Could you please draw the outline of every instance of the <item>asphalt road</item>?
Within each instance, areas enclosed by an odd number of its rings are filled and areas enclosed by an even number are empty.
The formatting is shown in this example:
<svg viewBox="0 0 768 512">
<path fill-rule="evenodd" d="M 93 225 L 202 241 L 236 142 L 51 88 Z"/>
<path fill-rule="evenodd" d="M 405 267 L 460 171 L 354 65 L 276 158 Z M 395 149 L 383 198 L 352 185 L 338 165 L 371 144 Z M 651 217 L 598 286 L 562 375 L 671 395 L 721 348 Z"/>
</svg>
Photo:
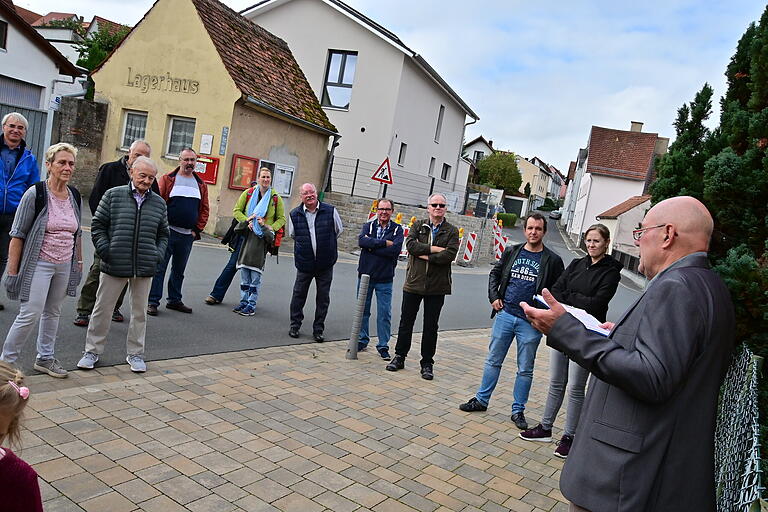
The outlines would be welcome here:
<svg viewBox="0 0 768 512">
<path fill-rule="evenodd" d="M 239 274 L 221 305 L 209 306 L 203 302 L 230 253 L 213 239 L 195 244 L 188 264 L 183 289 L 183 301 L 194 310 L 191 315 L 165 309 L 163 301 L 157 317 L 148 317 L 146 352 L 147 361 L 240 350 L 305 343 L 312 349 L 311 326 L 314 310 L 314 285 L 310 291 L 300 338 L 296 341 L 288 336 L 289 318 L 288 311 L 295 271 L 291 253 L 280 254 L 278 265 L 272 257 L 268 260 L 255 317 L 245 317 L 232 313 L 231 309 L 239 300 Z M 441 331 L 491 327 L 486 289 L 489 264 L 480 268 L 470 269 L 453 267 L 453 294 L 446 299 L 440 322 Z M 349 339 L 355 301 L 357 257 L 343 253 L 334 270 L 330 309 L 326 321 L 326 340 Z M 67 370 L 74 368 L 84 348 L 85 328 L 73 326 L 77 299 L 67 297 L 64 303 L 55 354 Z M 99 362 L 103 365 L 121 364 L 125 359 L 126 323 L 112 323 L 105 352 Z M 638 295 L 637 290 L 622 285 L 611 305 L 608 319 L 615 319 Z M 397 332 L 405 263 L 400 262 L 395 276 L 393 300 L 393 335 Z M 576 255 L 569 251 L 557 231 L 552 228 L 545 238 L 545 243 L 561 255 L 566 265 Z M 5 310 L 0 313 L 0 333 L 6 333 L 18 311 L 18 303 L 4 299 Z M 23 351 L 22 366 L 26 372 L 33 372 L 36 331 L 27 342 Z M 506 231 L 512 241 L 523 240 L 520 228 Z M 85 269 L 91 265 L 92 251 L 85 250 Z M 371 319 L 371 332 L 375 335 L 375 312 Z M 421 313 L 414 329 L 421 332 Z M 127 319 L 129 310 L 127 304 L 121 308 Z"/>
</svg>

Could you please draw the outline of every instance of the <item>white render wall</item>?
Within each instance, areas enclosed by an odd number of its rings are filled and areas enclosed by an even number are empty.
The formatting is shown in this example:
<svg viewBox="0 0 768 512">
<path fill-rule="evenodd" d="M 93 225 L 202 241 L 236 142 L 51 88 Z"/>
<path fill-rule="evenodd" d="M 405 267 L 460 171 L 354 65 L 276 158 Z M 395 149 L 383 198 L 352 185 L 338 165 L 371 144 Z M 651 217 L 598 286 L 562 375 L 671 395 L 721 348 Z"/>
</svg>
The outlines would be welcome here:
<svg viewBox="0 0 768 512">
<path fill-rule="evenodd" d="M 475 151 L 479 151 L 483 152 L 485 158 L 489 156 L 493 153 L 493 150 L 481 140 L 477 140 L 472 144 L 465 147 L 464 148 L 463 152 L 466 156 L 466 158 L 473 161 Z"/>
<path fill-rule="evenodd" d="M 577 240 L 586 228 L 597 221 L 596 216 L 633 196 L 642 194 L 644 185 L 643 181 L 632 180 L 586 173 L 581 183 L 581 187 L 575 210 L 574 221 L 569 231 L 572 239 Z"/>
<path fill-rule="evenodd" d="M 446 182 L 450 184 L 466 185 L 469 165 L 457 165 L 461 149 L 465 115 L 463 110 L 409 59 L 405 58 L 401 76 L 392 132 L 392 143 L 389 155 L 394 174 L 399 169 L 427 176 L 431 157 L 436 159 L 434 175 L 437 179 L 441 178 L 443 164 L 451 165 L 451 173 Z M 445 107 L 439 141 L 435 143 L 435 133 L 441 104 Z M 402 166 L 397 163 L 400 146 L 403 142 L 407 144 L 406 158 Z"/>
<path fill-rule="evenodd" d="M 329 49 L 359 52 L 349 111 L 325 108 L 326 114 L 342 136 L 335 154 L 342 157 L 357 158 L 378 164 L 383 160 L 390 148 L 393 122 L 402 70 L 404 55 L 401 51 L 335 9 L 317 0 L 291 0 L 266 11 L 260 10 L 245 15 L 251 20 L 286 41 L 318 98 L 321 98 Z"/>
<path fill-rule="evenodd" d="M 0 50 L 0 73 L 11 78 L 40 86 L 44 88 L 38 108 L 47 110 L 51 95 L 51 91 L 54 80 L 58 78 L 58 68 L 48 55 L 41 50 L 16 28 L 15 24 L 0 15 L 1 20 L 8 22 L 7 50 Z"/>
<path fill-rule="evenodd" d="M 650 200 L 631 209 L 623 214 L 618 216 L 617 221 L 616 233 L 612 232 L 613 240 L 612 247 L 629 255 L 639 257 L 639 248 L 635 245 L 632 233 L 633 229 L 637 229 L 645 215 L 651 206 Z"/>
</svg>

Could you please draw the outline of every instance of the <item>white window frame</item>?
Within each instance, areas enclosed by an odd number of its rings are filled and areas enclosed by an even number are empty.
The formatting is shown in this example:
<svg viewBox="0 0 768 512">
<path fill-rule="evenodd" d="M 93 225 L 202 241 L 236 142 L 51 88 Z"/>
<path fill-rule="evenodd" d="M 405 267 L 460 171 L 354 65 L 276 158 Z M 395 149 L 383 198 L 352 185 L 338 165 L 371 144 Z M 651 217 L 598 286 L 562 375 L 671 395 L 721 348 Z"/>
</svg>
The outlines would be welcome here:
<svg viewBox="0 0 768 512">
<path fill-rule="evenodd" d="M 452 166 L 446 163 L 443 163 L 443 164 L 440 177 L 441 181 L 447 182 L 450 181 Z M 446 171 L 447 169 L 447 173 L 446 175 Z"/>
<path fill-rule="evenodd" d="M 173 132 L 173 128 L 175 121 L 193 121 L 195 124 L 195 130 L 197 129 L 196 118 L 168 115 L 168 126 L 166 134 L 166 140 L 164 149 L 165 157 L 168 158 L 178 158 L 180 151 L 173 153 L 170 150 L 171 140 L 171 136 Z M 193 130 L 192 140 L 189 144 L 185 144 L 185 146 L 192 147 L 194 140 L 194 132 Z"/>
<path fill-rule="evenodd" d="M 401 142 L 399 151 L 398 156 L 397 164 L 400 166 L 404 166 L 405 165 L 407 149 L 407 143 L 403 142 Z"/>
<path fill-rule="evenodd" d="M 343 81 L 347 66 L 347 57 L 354 57 L 355 61 L 355 67 L 354 74 L 357 75 L 357 66 L 358 52 L 346 50 L 329 49 L 326 58 L 326 66 L 322 88 L 319 99 L 322 107 L 331 110 L 348 111 L 351 104 L 351 91 L 350 94 L 350 101 L 348 105 L 344 106 L 338 106 L 334 105 L 329 94 L 326 94 L 326 87 L 332 87 L 344 88 L 352 90 L 354 86 L 355 77 L 353 76 L 350 84 Z M 339 55 L 341 59 L 339 67 L 339 73 L 337 77 L 330 77 L 332 59 L 334 55 Z"/>
<path fill-rule="evenodd" d="M 434 171 L 436 162 L 436 158 L 435 157 L 431 157 L 428 169 L 428 176 L 433 177 L 434 177 Z"/>
<path fill-rule="evenodd" d="M 128 123 L 127 122 L 129 115 L 134 115 L 143 116 L 145 121 L 144 124 L 144 135 L 133 140 L 146 139 L 146 134 L 148 118 L 148 112 L 135 110 L 123 109 L 123 116 L 120 140 L 120 150 L 128 151 L 130 147 L 130 144 L 126 145 L 125 142 L 126 131 Z"/>
<path fill-rule="evenodd" d="M 436 143 L 440 143 L 440 139 L 445 110 L 445 106 L 441 104 L 439 108 L 438 116 L 437 121 L 434 140 Z"/>
</svg>

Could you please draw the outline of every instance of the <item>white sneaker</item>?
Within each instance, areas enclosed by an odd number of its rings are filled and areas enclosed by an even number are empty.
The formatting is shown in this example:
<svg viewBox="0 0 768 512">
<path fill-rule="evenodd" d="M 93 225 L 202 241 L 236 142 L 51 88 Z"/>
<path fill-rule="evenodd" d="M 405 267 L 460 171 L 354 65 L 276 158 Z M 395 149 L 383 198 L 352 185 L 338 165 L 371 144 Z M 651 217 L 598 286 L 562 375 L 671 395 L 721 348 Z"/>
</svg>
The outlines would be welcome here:
<svg viewBox="0 0 768 512">
<path fill-rule="evenodd" d="M 83 357 L 77 362 L 77 367 L 81 369 L 93 369 L 95 365 L 99 359 L 99 355 L 91 352 L 84 352 Z"/>
<path fill-rule="evenodd" d="M 126 359 L 127 362 L 130 366 L 131 371 L 138 373 L 146 372 L 147 368 L 145 361 L 141 355 L 128 355 Z"/>
</svg>

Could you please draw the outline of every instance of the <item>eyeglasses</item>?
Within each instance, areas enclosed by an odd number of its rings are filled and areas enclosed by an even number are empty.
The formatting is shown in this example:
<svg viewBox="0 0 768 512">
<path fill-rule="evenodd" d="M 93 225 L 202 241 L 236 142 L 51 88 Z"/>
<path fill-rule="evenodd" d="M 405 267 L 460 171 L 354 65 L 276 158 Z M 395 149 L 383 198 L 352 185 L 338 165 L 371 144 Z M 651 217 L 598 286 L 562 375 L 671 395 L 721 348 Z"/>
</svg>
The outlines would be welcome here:
<svg viewBox="0 0 768 512">
<path fill-rule="evenodd" d="M 392 208 L 377 208 L 377 211 L 388 212 L 388 211 L 392 211 Z"/>
<path fill-rule="evenodd" d="M 431 203 L 430 206 L 434 208 L 445 208 L 446 206 L 446 204 L 442 203 Z"/>
<path fill-rule="evenodd" d="M 667 226 L 666 222 L 665 224 L 661 224 L 653 226 L 637 229 L 633 230 L 632 233 L 634 240 L 640 240 L 646 231 L 649 230 L 653 229 Z"/>
</svg>

